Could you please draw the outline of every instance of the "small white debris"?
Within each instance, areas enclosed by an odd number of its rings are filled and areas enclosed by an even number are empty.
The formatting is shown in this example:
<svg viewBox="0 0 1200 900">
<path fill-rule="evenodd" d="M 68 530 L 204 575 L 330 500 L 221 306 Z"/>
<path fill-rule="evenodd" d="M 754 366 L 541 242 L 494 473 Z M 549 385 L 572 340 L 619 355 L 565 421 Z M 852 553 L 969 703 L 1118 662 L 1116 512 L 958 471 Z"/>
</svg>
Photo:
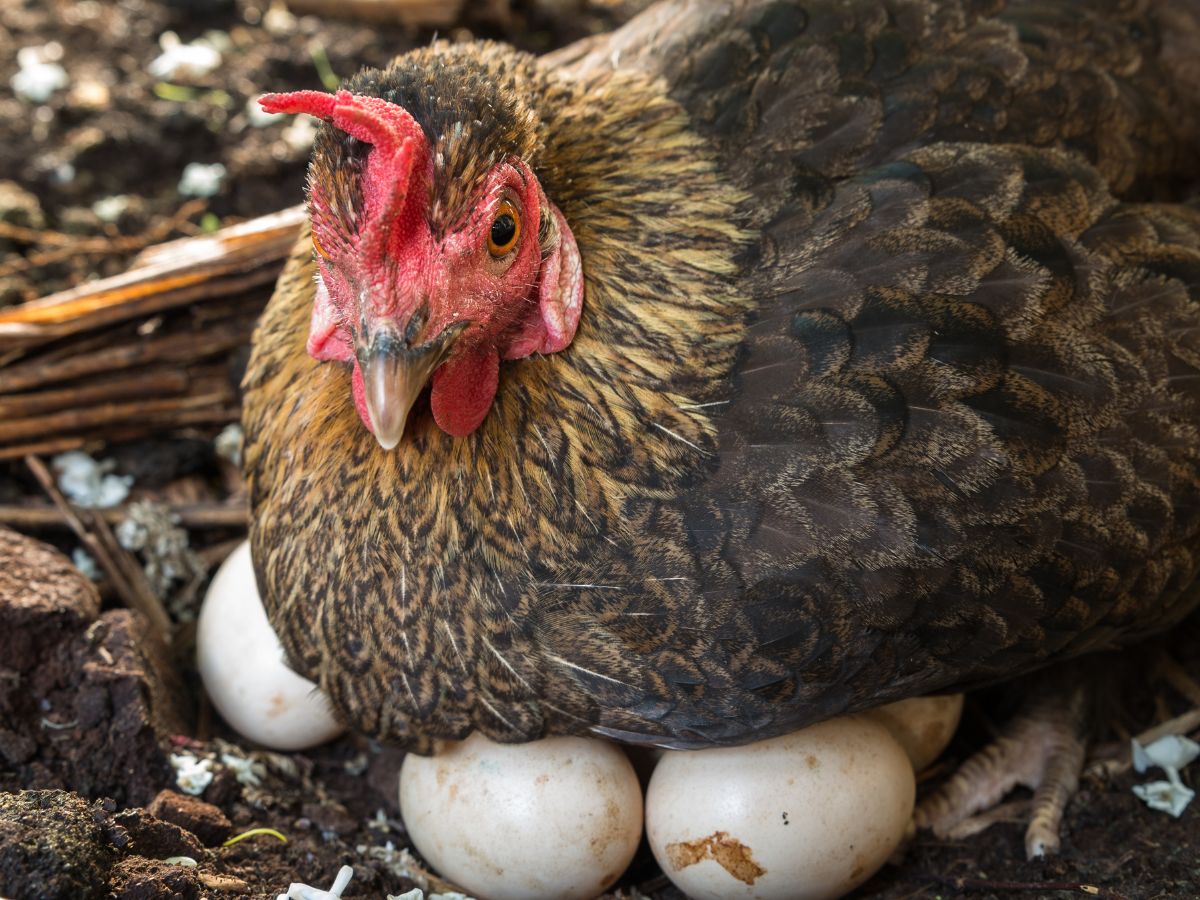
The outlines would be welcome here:
<svg viewBox="0 0 1200 900">
<path fill-rule="evenodd" d="M 353 876 L 354 872 L 352 867 L 344 864 L 339 871 L 331 888 L 327 891 L 299 883 L 292 883 L 286 893 L 278 895 L 277 900 L 338 900 Z"/>
<path fill-rule="evenodd" d="M 233 772 L 237 781 L 244 786 L 259 787 L 262 783 L 262 779 L 266 774 L 266 768 L 262 763 L 248 759 L 229 753 L 221 753 L 220 762 Z"/>
<path fill-rule="evenodd" d="M 387 895 L 387 900 L 425 900 L 426 896 L 424 892 L 421 888 L 413 888 L 413 889 L 401 895 Z M 447 892 L 445 893 L 433 893 L 429 895 L 428 900 L 474 900 L 467 895 L 457 892 Z"/>
<path fill-rule="evenodd" d="M 212 760 L 208 759 L 198 759 L 191 753 L 170 754 L 170 762 L 176 773 L 176 782 L 180 789 L 193 796 L 199 796 L 213 780 L 214 775 L 211 770 Z"/>
<path fill-rule="evenodd" d="M 160 36 L 159 43 L 163 52 L 148 65 L 147 70 L 152 77 L 165 80 L 184 80 L 201 78 L 217 68 L 222 63 L 222 55 L 211 43 L 203 39 L 184 45 L 176 33 L 168 31 Z"/>
<path fill-rule="evenodd" d="M 128 195 L 118 194 L 103 198 L 93 203 L 91 208 L 93 213 L 102 221 L 108 223 L 116 222 L 129 207 L 131 199 Z"/>
<path fill-rule="evenodd" d="M 83 451 L 72 451 L 53 457 L 52 467 L 58 476 L 58 485 L 61 491 L 78 506 L 89 508 L 108 508 L 120 504 L 127 496 L 134 480 L 132 476 L 123 476 L 112 474 L 117 465 L 114 460 L 97 461 Z"/>
<path fill-rule="evenodd" d="M 45 103 L 57 91 L 67 87 L 70 81 L 67 71 L 55 61 L 62 58 L 62 46 L 55 41 L 40 47 L 26 47 L 17 52 L 18 71 L 9 81 L 15 95 L 25 101 L 37 104 Z"/>
<path fill-rule="evenodd" d="M 1178 735 L 1167 735 L 1143 747 L 1136 739 L 1132 740 L 1132 757 L 1135 770 L 1140 774 L 1152 767 L 1159 767 L 1167 773 L 1167 779 L 1134 786 L 1132 791 L 1151 808 L 1166 812 L 1177 818 L 1181 815 L 1195 796 L 1195 792 L 1182 783 L 1178 772 L 1200 756 L 1200 744 L 1186 737 Z"/>
<path fill-rule="evenodd" d="M 209 197 L 218 193 L 227 170 L 224 165 L 220 163 L 207 164 L 199 163 L 189 163 L 184 169 L 177 187 L 178 192 L 184 196 Z"/>
<path fill-rule="evenodd" d="M 1169 773 L 1174 776 L 1172 780 L 1152 782 L 1133 786 L 1133 792 L 1152 809 L 1166 812 L 1176 818 L 1182 814 L 1195 796 L 1195 792 L 1185 786 L 1178 780 L 1178 776 L 1173 770 Z"/>
<path fill-rule="evenodd" d="M 214 441 L 214 447 L 217 454 L 223 459 L 240 468 L 242 461 L 242 452 L 244 436 L 241 426 L 237 423 L 230 423 L 217 436 Z"/>
<path fill-rule="evenodd" d="M 76 169 L 71 163 L 62 163 L 54 168 L 52 174 L 55 181 L 60 184 L 70 184 L 76 179 Z"/>
<path fill-rule="evenodd" d="M 249 125 L 256 128 L 266 127 L 274 122 L 279 121 L 282 114 L 268 112 L 262 108 L 259 101 L 263 93 L 250 98 L 247 102 L 245 109 Z"/>
<path fill-rule="evenodd" d="M 1134 768 L 1140 775 L 1153 765 L 1167 770 L 1172 769 L 1179 770 L 1184 768 L 1200 755 L 1200 744 L 1182 735 L 1167 735 L 1144 747 L 1135 739 L 1131 741 Z"/>
<path fill-rule="evenodd" d="M 81 547 L 76 547 L 72 552 L 72 561 L 75 566 L 84 576 L 93 581 L 99 581 L 101 576 L 99 568 L 95 560 Z"/>
<path fill-rule="evenodd" d="M 174 582 L 194 582 L 205 574 L 205 564 L 190 547 L 188 533 L 178 525 L 178 517 L 163 505 L 150 501 L 140 501 L 130 505 L 125 518 L 116 526 L 115 535 L 124 549 L 141 553 L 147 578 L 158 597 L 166 598 Z M 172 610 L 181 616 L 186 609 Z"/>
<path fill-rule="evenodd" d="M 190 868 L 194 868 L 198 866 L 198 864 L 196 860 L 190 857 L 184 856 L 174 856 L 163 859 L 163 862 L 167 864 L 178 865 Z"/>
</svg>

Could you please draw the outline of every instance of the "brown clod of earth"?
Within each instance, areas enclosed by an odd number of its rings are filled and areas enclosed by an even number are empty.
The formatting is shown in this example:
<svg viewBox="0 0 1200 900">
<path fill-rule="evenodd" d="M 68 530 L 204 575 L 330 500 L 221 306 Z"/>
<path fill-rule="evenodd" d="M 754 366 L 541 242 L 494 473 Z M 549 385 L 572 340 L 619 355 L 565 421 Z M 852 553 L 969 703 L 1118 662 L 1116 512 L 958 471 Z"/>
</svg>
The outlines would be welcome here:
<svg viewBox="0 0 1200 900">
<path fill-rule="evenodd" d="M 103 809 L 92 805 L 80 796 L 62 791 L 26 791 L 13 794 L 0 794 L 0 897 L 70 897 L 85 900 L 107 896 L 107 874 L 119 852 L 112 839 L 123 839 Z"/>
<path fill-rule="evenodd" d="M 87 626 L 99 615 L 100 598 L 93 584 L 57 549 L 0 526 L 0 666 L 20 672 L 30 669 L 41 661 L 44 650 L 68 635 Z"/>
<path fill-rule="evenodd" d="M 130 836 L 129 851 L 148 858 L 159 859 L 182 856 L 199 859 L 203 854 L 203 848 L 198 838 L 189 831 L 176 824 L 161 820 L 143 809 L 133 808 L 116 813 L 113 817 L 114 822 L 125 830 Z"/>
<path fill-rule="evenodd" d="M 232 824 L 220 808 L 197 798 L 170 790 L 161 790 L 147 808 L 147 812 L 160 819 L 178 826 L 196 835 L 204 845 L 211 847 L 221 844 L 231 834 Z"/>
<path fill-rule="evenodd" d="M 723 867 L 731 876 L 750 886 L 767 871 L 754 860 L 751 849 L 724 831 L 716 831 L 710 836 L 692 841 L 669 843 L 666 849 L 668 859 L 673 869 L 678 871 L 707 859 L 712 859 Z"/>
</svg>

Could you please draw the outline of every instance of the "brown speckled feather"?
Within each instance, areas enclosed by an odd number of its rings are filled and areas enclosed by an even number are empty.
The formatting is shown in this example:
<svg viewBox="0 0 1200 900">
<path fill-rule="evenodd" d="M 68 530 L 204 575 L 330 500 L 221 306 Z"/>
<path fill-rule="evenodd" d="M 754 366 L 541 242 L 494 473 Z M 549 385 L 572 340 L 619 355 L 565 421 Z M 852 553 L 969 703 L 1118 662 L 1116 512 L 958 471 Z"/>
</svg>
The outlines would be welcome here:
<svg viewBox="0 0 1200 900">
<path fill-rule="evenodd" d="M 1200 209 L 1168 201 L 1200 178 L 1197 96 L 1186 49 L 1200 50 L 1200 19 L 1180 10 L 914 2 L 659 4 L 621 30 L 539 62 L 497 45 L 434 46 L 353 83 L 405 104 L 434 140 L 451 141 L 463 102 L 448 115 L 437 102 L 486 84 L 493 123 L 444 156 L 433 204 L 451 221 L 493 154 L 517 146 L 570 223 L 583 257 L 587 293 L 579 334 L 567 352 L 505 364 L 494 410 L 471 437 L 451 439 L 420 412 L 397 450 L 384 453 L 354 414 L 347 371 L 304 354 L 313 276 L 308 243 L 300 245 L 256 334 L 245 413 L 256 566 L 267 609 L 296 668 L 322 685 L 355 728 L 416 746 L 479 729 L 502 741 L 585 730 L 679 747 L 750 740 L 900 697 L 1010 676 L 1060 658 L 1128 641 L 1174 622 L 1195 605 L 1200 529 Z M 327 179 L 351 148 L 325 133 L 312 174 Z"/>
</svg>

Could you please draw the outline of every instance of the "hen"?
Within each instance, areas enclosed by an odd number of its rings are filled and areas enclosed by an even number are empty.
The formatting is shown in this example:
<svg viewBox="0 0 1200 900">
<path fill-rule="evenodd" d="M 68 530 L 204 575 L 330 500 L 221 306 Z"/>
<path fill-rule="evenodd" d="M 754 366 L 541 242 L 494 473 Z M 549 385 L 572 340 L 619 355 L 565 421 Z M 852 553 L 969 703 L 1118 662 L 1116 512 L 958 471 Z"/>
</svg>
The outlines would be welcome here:
<svg viewBox="0 0 1200 900">
<path fill-rule="evenodd" d="M 962 2 L 667 2 L 618 29 L 540 60 L 496 43 L 438 44 L 352 77 L 335 96 L 310 92 L 268 97 L 267 108 L 322 116 L 308 181 L 312 231 L 296 250 L 259 327 L 245 385 L 246 466 L 253 498 L 252 546 L 263 599 L 293 666 L 318 683 L 355 729 L 419 748 L 477 730 L 504 742 L 575 731 L 676 748 L 751 741 L 897 698 L 994 681 L 1160 631 L 1193 609 L 1200 550 L 1200 208 L 1179 200 L 1200 175 L 1200 10 L 1195 5 Z"/>
</svg>

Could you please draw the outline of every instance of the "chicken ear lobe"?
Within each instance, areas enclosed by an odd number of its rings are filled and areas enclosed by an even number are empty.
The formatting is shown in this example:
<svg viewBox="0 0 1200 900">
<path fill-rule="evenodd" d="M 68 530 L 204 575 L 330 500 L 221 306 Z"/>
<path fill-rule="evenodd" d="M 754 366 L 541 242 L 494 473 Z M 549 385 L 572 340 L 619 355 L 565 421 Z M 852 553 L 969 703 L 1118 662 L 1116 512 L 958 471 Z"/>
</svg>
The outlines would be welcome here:
<svg viewBox="0 0 1200 900">
<path fill-rule="evenodd" d="M 539 273 L 537 313 L 519 330 L 502 352 L 505 359 L 518 359 L 537 353 L 547 354 L 564 350 L 573 340 L 581 316 L 584 288 L 582 264 L 578 247 L 566 219 L 553 203 L 546 200 L 541 212 L 543 216 L 552 216 L 554 227 L 550 252 L 543 257 Z"/>
</svg>

